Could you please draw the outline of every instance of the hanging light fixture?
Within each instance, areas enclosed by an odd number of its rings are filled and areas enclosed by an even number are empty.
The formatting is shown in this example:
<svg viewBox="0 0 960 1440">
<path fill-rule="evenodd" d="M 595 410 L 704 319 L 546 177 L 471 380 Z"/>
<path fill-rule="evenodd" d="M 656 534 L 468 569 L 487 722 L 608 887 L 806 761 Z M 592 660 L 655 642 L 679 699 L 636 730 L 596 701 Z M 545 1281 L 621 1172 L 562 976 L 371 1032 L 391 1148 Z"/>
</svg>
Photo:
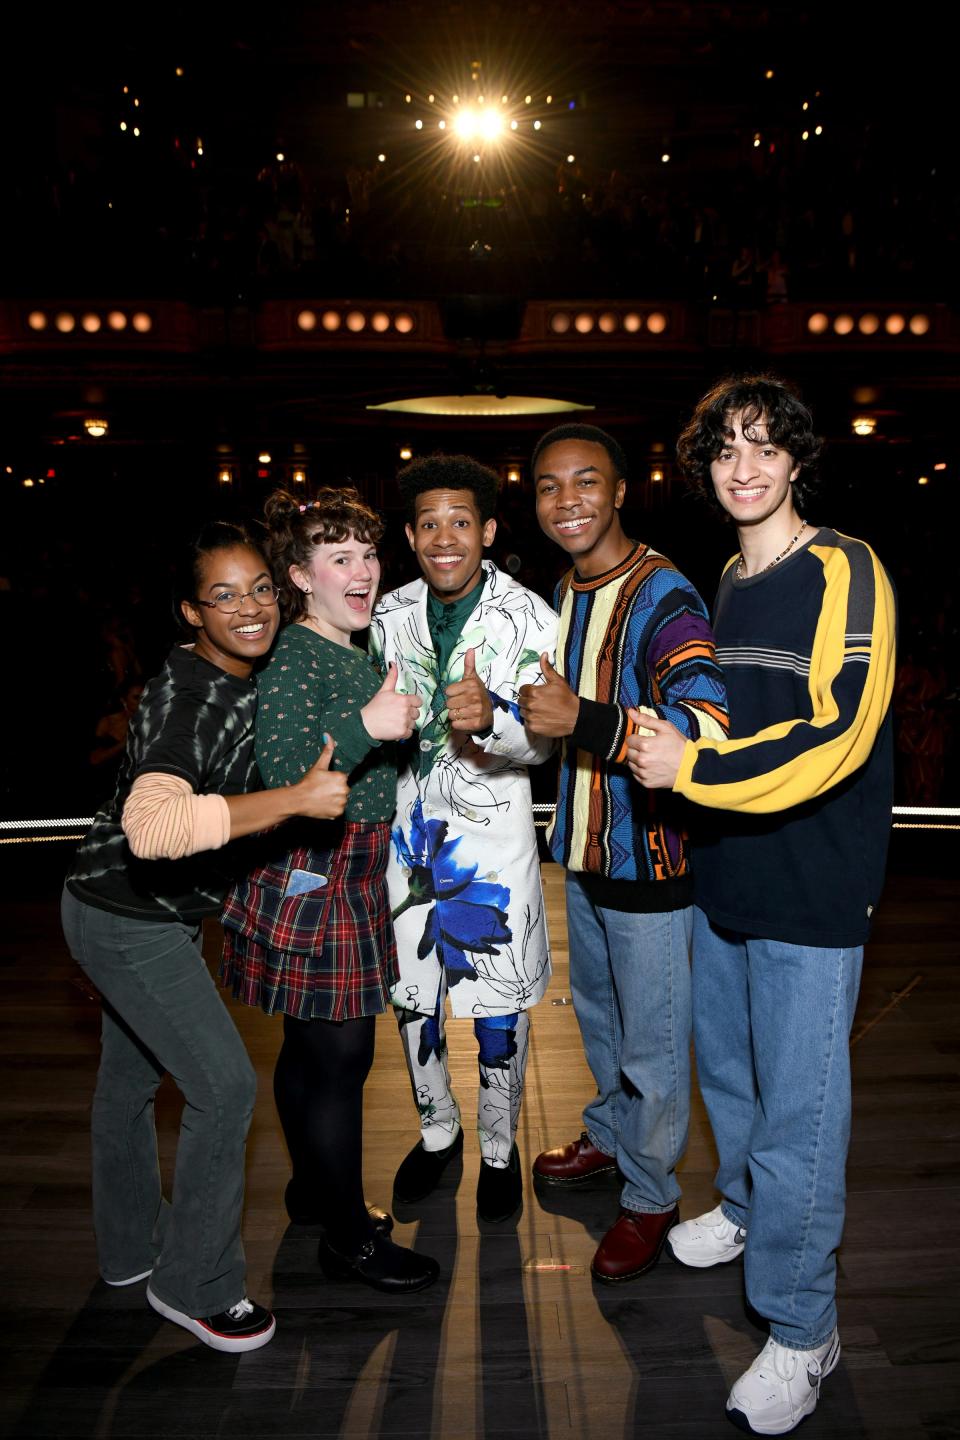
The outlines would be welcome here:
<svg viewBox="0 0 960 1440">
<path fill-rule="evenodd" d="M 104 418 L 92 417 L 86 417 L 83 422 L 86 433 L 92 438 L 101 438 L 107 434 L 109 427 L 108 421 Z"/>
</svg>

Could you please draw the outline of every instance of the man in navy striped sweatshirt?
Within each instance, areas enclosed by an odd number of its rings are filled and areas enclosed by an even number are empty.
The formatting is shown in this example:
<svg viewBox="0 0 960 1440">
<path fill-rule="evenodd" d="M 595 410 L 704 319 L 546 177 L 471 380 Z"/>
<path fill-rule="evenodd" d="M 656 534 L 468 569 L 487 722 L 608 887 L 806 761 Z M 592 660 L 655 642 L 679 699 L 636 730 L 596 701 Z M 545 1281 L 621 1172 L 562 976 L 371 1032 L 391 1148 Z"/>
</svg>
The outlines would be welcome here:
<svg viewBox="0 0 960 1440">
<path fill-rule="evenodd" d="M 842 1235 L 851 1105 L 848 1039 L 857 999 L 865 941 L 883 881 L 892 801 L 891 697 L 894 677 L 895 607 L 890 582 L 870 546 L 806 519 L 819 447 L 809 412 L 784 384 L 766 375 L 723 380 L 702 399 L 678 444 L 681 464 L 696 486 L 734 520 L 740 550 L 723 570 L 713 624 L 730 697 L 730 739 L 694 739 L 660 718 L 646 719 L 647 735 L 627 738 L 630 768 L 647 792 L 662 787 L 696 802 L 692 1009 L 699 1081 L 717 1144 L 719 1206 L 671 1229 L 667 1243 L 676 1259 L 698 1269 L 744 1257 L 747 1298 L 770 1325 L 770 1339 L 730 1392 L 726 1410 L 739 1428 L 763 1435 L 789 1433 L 816 1407 L 822 1379 L 837 1365 L 836 1250 Z"/>
</svg>

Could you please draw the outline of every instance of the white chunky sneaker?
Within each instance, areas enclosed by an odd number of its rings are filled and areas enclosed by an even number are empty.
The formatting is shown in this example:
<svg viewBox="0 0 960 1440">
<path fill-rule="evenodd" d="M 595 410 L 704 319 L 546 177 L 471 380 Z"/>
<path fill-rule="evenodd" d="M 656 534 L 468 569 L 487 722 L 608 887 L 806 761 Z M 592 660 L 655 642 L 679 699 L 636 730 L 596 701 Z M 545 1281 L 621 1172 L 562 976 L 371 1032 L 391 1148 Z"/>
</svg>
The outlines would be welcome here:
<svg viewBox="0 0 960 1440">
<path fill-rule="evenodd" d="M 719 1206 L 710 1212 L 672 1227 L 666 1241 L 668 1250 L 679 1263 L 695 1268 L 704 1268 L 732 1261 L 743 1253 L 746 1237 L 746 1230 L 727 1219 Z"/>
<path fill-rule="evenodd" d="M 826 1342 L 815 1349 L 801 1350 L 788 1349 L 770 1338 L 751 1366 L 733 1385 L 726 1406 L 729 1419 L 742 1431 L 763 1435 L 781 1435 L 793 1431 L 816 1407 L 823 1378 L 832 1372 L 838 1362 L 841 1348 L 838 1333 L 835 1329 Z"/>
</svg>

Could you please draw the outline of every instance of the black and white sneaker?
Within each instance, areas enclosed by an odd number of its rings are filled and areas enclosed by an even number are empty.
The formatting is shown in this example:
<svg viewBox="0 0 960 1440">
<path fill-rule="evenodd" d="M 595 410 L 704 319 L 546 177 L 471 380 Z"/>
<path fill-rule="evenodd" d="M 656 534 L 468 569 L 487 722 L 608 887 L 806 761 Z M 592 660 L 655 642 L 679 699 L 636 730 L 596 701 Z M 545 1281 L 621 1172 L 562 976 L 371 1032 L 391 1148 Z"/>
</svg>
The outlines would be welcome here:
<svg viewBox="0 0 960 1440">
<path fill-rule="evenodd" d="M 208 1317 L 194 1318 L 171 1307 L 157 1297 L 148 1284 L 146 1292 L 148 1303 L 159 1314 L 197 1336 L 203 1343 L 216 1350 L 226 1352 L 239 1352 L 257 1349 L 267 1344 L 273 1337 L 276 1327 L 275 1317 L 269 1311 L 245 1297 L 224 1311 Z"/>
<path fill-rule="evenodd" d="M 135 1284 L 142 1280 L 147 1279 L 152 1273 L 152 1268 L 122 1279 L 112 1280 L 102 1277 L 106 1284 L 114 1288 L 119 1288 Z"/>
</svg>

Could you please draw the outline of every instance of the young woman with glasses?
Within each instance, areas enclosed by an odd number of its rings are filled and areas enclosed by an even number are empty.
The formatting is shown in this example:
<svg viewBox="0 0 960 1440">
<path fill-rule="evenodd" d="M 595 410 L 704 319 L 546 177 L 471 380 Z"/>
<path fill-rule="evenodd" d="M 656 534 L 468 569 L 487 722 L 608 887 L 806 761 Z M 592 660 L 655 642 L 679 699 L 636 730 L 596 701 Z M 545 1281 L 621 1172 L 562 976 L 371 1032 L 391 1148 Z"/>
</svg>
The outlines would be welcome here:
<svg viewBox="0 0 960 1440">
<path fill-rule="evenodd" d="M 328 742 L 294 785 L 259 791 L 253 735 L 257 696 L 252 667 L 271 647 L 279 625 L 278 593 L 263 555 L 235 525 L 216 523 L 207 526 L 182 557 L 175 593 L 175 610 L 194 642 L 174 648 L 159 675 L 149 682 L 130 725 L 115 792 L 96 817 L 67 878 L 62 905 L 64 932 L 71 952 L 103 996 L 102 1053 L 93 1106 L 93 1209 L 101 1274 L 108 1285 L 124 1286 L 146 1279 L 149 1305 L 218 1351 L 244 1351 L 267 1344 L 275 1330 L 272 1314 L 246 1298 L 241 1226 L 245 1141 L 255 1099 L 255 1075 L 240 1037 L 201 958 L 201 920 L 218 913 L 227 885 L 251 863 L 239 840 L 301 814 L 328 820 L 342 813 L 349 792 L 344 775 L 329 770 L 334 743 Z M 164 1073 L 170 1073 L 185 1099 L 171 1201 L 162 1198 L 153 1099 Z"/>
<path fill-rule="evenodd" d="M 268 550 L 286 624 L 266 666 L 258 673 L 257 761 L 267 785 L 295 784 L 320 754 L 326 731 L 337 739 L 333 767 L 350 776 L 350 796 L 342 820 L 326 825 L 287 825 L 276 836 L 275 853 L 228 896 L 223 915 L 225 942 L 223 978 L 240 1001 L 283 1015 L 284 1038 L 275 1070 L 275 1096 L 294 1171 L 285 1198 L 291 1220 L 324 1225 L 319 1258 L 326 1275 L 394 1293 L 420 1290 L 437 1279 L 436 1261 L 395 1245 L 386 1237 L 393 1220 L 364 1203 L 362 1175 L 363 1086 L 373 1060 L 376 1015 L 387 1008 L 397 969 L 385 874 L 398 777 L 394 742 L 410 737 L 421 700 L 396 693 L 396 667 L 384 679 L 350 636 L 368 626 L 381 575 L 376 546 L 384 526 L 353 489 L 324 488 L 310 505 L 280 490 L 266 502 Z"/>
</svg>

